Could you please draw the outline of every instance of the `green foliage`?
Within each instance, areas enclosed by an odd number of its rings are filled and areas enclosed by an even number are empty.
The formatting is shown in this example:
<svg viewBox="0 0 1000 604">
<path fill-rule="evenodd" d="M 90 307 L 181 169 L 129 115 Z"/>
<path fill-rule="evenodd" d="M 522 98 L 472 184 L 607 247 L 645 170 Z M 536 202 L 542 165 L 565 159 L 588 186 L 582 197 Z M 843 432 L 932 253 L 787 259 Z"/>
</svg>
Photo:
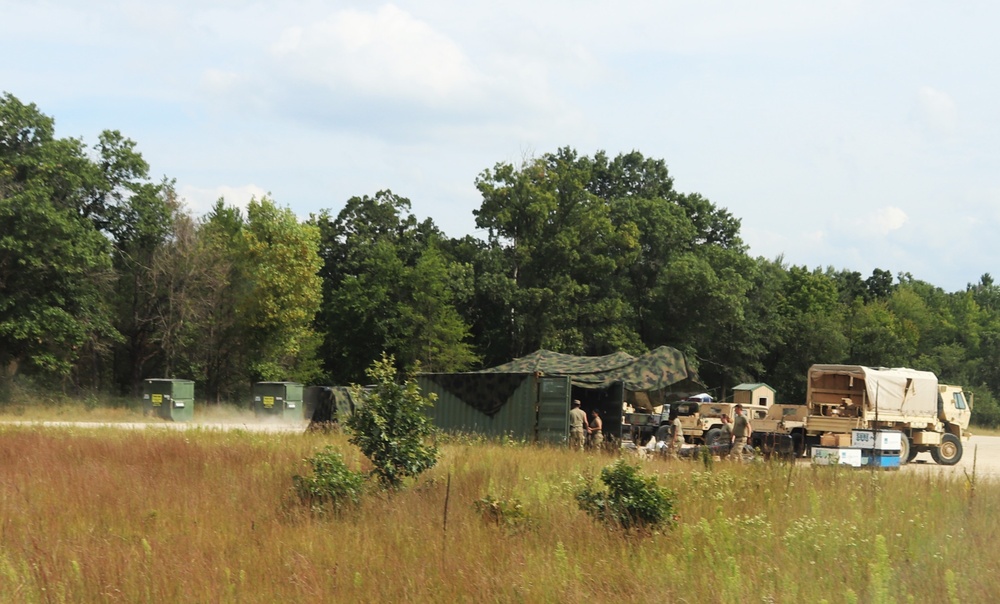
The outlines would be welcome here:
<svg viewBox="0 0 1000 604">
<path fill-rule="evenodd" d="M 460 264 L 449 262 L 435 246 L 429 246 L 420 256 L 413 268 L 405 272 L 402 287 L 406 302 L 399 304 L 400 332 L 400 349 L 406 352 L 405 364 L 411 366 L 417 362 L 425 371 L 452 371 L 469 367 L 478 359 L 469 343 L 465 341 L 469 334 L 467 326 L 454 306 L 455 294 L 451 284 L 462 281 L 468 268 Z"/>
<path fill-rule="evenodd" d="M 361 382 L 368 366 L 383 352 L 391 354 L 406 368 L 419 362 L 430 371 L 461 371 L 470 368 L 478 359 L 471 346 L 468 324 L 457 308 L 472 298 L 472 265 L 454 259 L 440 250 L 443 237 L 430 219 L 419 224 L 410 212 L 410 201 L 387 191 L 380 191 L 373 197 L 353 197 L 333 220 L 327 211 L 310 220 L 320 231 L 320 255 L 322 259 L 323 299 L 317 323 L 325 330 L 321 348 L 326 372 L 335 383 Z"/>
<path fill-rule="evenodd" d="M 972 413 L 972 420 L 976 425 L 989 428 L 996 428 L 1000 427 L 1000 405 L 989 389 L 984 386 L 972 389 L 975 395 L 974 400 L 974 405 Z"/>
<path fill-rule="evenodd" d="M 312 324 L 321 302 L 320 259 L 318 255 L 319 231 L 315 226 L 300 223 L 291 209 L 278 207 L 271 198 L 251 199 L 247 209 L 247 222 L 243 232 L 241 265 L 249 285 L 247 295 L 240 299 L 239 311 L 244 320 L 248 343 L 256 353 L 251 363 L 251 373 L 256 380 L 279 380 L 290 379 L 307 382 L 316 377 L 317 367 L 311 364 L 316 347 Z"/>
<path fill-rule="evenodd" d="M 402 487 L 406 478 L 417 476 L 435 465 L 438 454 L 437 447 L 427 441 L 435 430 L 424 410 L 433 405 L 433 398 L 422 395 L 414 377 L 410 374 L 403 383 L 397 382 L 393 356 L 384 356 L 372 364 L 367 373 L 374 384 L 371 390 L 366 391 L 356 386 L 356 395 L 364 401 L 346 421 L 351 433 L 350 439 L 373 464 L 372 473 L 385 488 L 396 490 Z"/>
<path fill-rule="evenodd" d="M 88 159 L 84 146 L 76 139 L 53 139 L 53 120 L 40 112 L 34 104 L 24 105 L 10 94 L 0 97 L 0 363 L 66 376 L 84 352 L 98 350 L 119 338 L 112 326 L 107 297 L 110 280 L 109 242 L 91 217 L 94 203 L 103 185 L 97 165 Z"/>
<path fill-rule="evenodd" d="M 628 530 L 633 529 L 648 529 L 664 526 L 670 527 L 674 524 L 673 512 L 676 498 L 674 493 L 666 487 L 661 487 L 655 477 L 641 475 L 638 466 L 631 465 L 622 458 L 601 470 L 601 480 L 607 489 L 597 490 L 592 481 L 587 481 L 577 492 L 575 496 L 580 508 L 601 522 Z"/>
<path fill-rule="evenodd" d="M 895 584 L 893 580 L 893 570 L 889 555 L 885 537 L 879 533 L 875 538 L 874 560 L 869 563 L 869 601 L 875 604 L 893 604 L 897 601 L 893 596 L 893 589 Z"/>
<path fill-rule="evenodd" d="M 474 501 L 474 506 L 476 510 L 482 517 L 484 521 L 512 532 L 520 531 L 531 527 L 533 523 L 532 519 L 523 506 L 520 500 L 514 497 L 495 497 L 488 493 L 485 497 Z"/>
<path fill-rule="evenodd" d="M 348 506 L 359 504 L 363 493 L 365 478 L 363 474 L 349 469 L 341 456 L 330 445 L 305 461 L 311 466 L 313 472 L 312 476 L 293 475 L 293 487 L 302 502 L 315 511 L 322 511 L 328 508 L 339 511 Z"/>
</svg>

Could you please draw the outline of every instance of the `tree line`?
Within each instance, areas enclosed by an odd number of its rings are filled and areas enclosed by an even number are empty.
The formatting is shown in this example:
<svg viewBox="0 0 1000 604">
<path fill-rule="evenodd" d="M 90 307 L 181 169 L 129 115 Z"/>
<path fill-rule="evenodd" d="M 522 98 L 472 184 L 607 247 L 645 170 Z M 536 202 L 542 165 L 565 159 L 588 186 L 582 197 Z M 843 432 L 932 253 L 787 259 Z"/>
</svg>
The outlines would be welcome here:
<svg viewBox="0 0 1000 604">
<path fill-rule="evenodd" d="M 115 131 L 104 131 L 91 148 L 79 139 L 54 137 L 54 119 L 9 94 L 0 97 L 0 368 L 5 380 L 21 377 L 72 388 L 134 394 L 145 377 L 182 377 L 197 380 L 200 399 L 240 401 L 255 380 L 287 380 L 331 384 L 363 383 L 366 369 L 385 352 L 403 366 L 432 371 L 466 371 L 499 364 L 541 348 L 585 356 L 622 351 L 638 354 L 664 344 L 683 350 L 717 397 L 741 382 L 767 382 L 785 403 L 804 401 L 806 369 L 815 362 L 922 368 L 975 390 L 979 424 L 1000 425 L 1000 411 L 992 394 L 1000 391 L 1000 289 L 988 273 L 962 291 L 949 292 L 906 274 L 876 268 L 869 277 L 848 269 L 797 266 L 779 258 L 752 257 L 740 236 L 740 219 L 700 195 L 677 191 L 665 162 L 638 153 L 582 155 L 568 147 L 517 164 L 499 163 L 474 178 L 483 201 L 473 216 L 486 237 L 448 237 L 431 220 L 414 217 L 409 200 L 387 190 L 348 199 L 339 212 L 324 210 L 304 220 L 268 197 L 252 200 L 244 212 L 220 199 L 208 214 L 196 218 L 186 210 L 171 180 L 154 181 L 135 143 Z"/>
</svg>

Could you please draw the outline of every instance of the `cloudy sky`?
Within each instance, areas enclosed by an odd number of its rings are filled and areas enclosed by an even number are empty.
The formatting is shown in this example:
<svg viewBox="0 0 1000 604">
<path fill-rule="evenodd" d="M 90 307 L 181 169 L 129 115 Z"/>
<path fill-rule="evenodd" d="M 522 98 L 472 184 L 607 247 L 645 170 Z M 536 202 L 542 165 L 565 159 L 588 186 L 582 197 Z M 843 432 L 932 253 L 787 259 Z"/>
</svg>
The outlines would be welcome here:
<svg viewBox="0 0 1000 604">
<path fill-rule="evenodd" d="M 583 155 L 637 151 L 666 161 L 680 191 L 700 193 L 742 219 L 742 233 L 753 254 L 797 265 L 904 272 L 953 292 L 1000 270 L 1000 66 L 1000 4 L 972 2 L 632 1 L 399 1 L 87 0 L 0 0 L 0 88 L 56 118 L 57 135 L 94 143 L 103 129 L 116 129 L 137 142 L 155 177 L 173 177 L 193 212 L 200 215 L 220 196 L 237 205 L 265 192 L 303 217 L 325 208 L 337 212 L 348 198 L 388 189 L 411 200 L 418 218 L 431 217 L 449 236 L 477 235 L 472 211 L 480 206 L 474 180 L 483 169 L 571 146 Z"/>
</svg>

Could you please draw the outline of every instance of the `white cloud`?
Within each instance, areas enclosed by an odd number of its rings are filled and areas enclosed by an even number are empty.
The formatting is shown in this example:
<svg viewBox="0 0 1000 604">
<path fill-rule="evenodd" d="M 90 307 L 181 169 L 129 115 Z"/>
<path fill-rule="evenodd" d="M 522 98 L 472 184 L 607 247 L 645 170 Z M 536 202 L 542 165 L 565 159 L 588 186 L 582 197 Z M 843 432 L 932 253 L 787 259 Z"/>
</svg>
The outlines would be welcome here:
<svg viewBox="0 0 1000 604">
<path fill-rule="evenodd" d="M 286 69 L 300 79 L 338 93 L 356 93 L 375 98 L 406 98 L 430 105 L 451 104 L 455 99 L 468 97 L 482 87 L 483 80 L 457 44 L 422 21 L 392 4 L 388 4 L 371 13 L 354 10 L 341 11 L 307 26 L 288 27 L 270 50 Z"/>
<path fill-rule="evenodd" d="M 245 210 L 249 202 L 253 198 L 261 199 L 268 193 L 259 186 L 252 184 L 237 186 L 220 185 L 215 187 L 203 188 L 188 186 L 180 187 L 180 193 L 192 215 L 199 217 L 209 212 L 219 199 L 223 198 L 226 205 L 238 207 Z"/>
<path fill-rule="evenodd" d="M 863 217 L 860 222 L 861 231 L 881 235 L 886 235 L 901 228 L 907 223 L 909 219 L 906 213 L 900 208 L 890 206 L 877 209 L 874 213 Z"/>
</svg>

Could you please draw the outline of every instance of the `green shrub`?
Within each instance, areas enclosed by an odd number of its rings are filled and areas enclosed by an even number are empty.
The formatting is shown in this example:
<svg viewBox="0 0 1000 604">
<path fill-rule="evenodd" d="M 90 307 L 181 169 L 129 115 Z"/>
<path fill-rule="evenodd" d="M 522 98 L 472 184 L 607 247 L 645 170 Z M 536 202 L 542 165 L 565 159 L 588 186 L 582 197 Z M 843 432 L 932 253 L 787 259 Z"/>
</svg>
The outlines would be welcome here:
<svg viewBox="0 0 1000 604">
<path fill-rule="evenodd" d="M 423 410 L 433 405 L 433 397 L 423 397 L 412 374 L 401 384 L 397 382 L 393 356 L 384 356 L 376 362 L 366 372 L 375 383 L 369 390 L 356 389 L 355 395 L 363 399 L 363 404 L 348 418 L 347 423 L 352 433 L 350 439 L 373 464 L 372 473 L 385 488 L 400 489 L 406 477 L 415 477 L 435 465 L 438 453 L 437 448 L 428 441 L 434 430 L 431 420 Z"/>
<path fill-rule="evenodd" d="M 489 494 L 483 498 L 474 501 L 475 508 L 485 521 L 500 527 L 513 531 L 517 531 L 530 527 L 532 523 L 531 519 L 518 498 L 497 498 Z"/>
<path fill-rule="evenodd" d="M 293 476 L 294 489 L 302 502 L 308 505 L 315 511 L 322 511 L 329 508 L 339 511 L 347 506 L 359 504 L 364 487 L 365 479 L 363 474 L 349 469 L 340 454 L 334 451 L 332 447 L 328 446 L 311 458 L 304 460 L 312 466 L 313 476 L 305 477 L 297 475 Z"/>
<path fill-rule="evenodd" d="M 602 522 L 628 530 L 633 529 L 647 529 L 662 526 L 672 526 L 674 522 L 673 511 L 676 497 L 672 491 L 659 485 L 655 477 L 641 476 L 638 467 L 628 464 L 624 459 L 620 459 L 613 464 L 602 469 L 601 480 L 607 488 L 603 490 L 595 490 L 592 480 L 586 482 L 576 493 L 576 498 L 581 509 Z"/>
<path fill-rule="evenodd" d="M 978 388 L 973 389 L 975 396 L 971 419 L 971 423 L 977 426 L 987 428 L 995 428 L 1000 427 L 1000 407 L 986 386 L 981 386 Z"/>
</svg>

